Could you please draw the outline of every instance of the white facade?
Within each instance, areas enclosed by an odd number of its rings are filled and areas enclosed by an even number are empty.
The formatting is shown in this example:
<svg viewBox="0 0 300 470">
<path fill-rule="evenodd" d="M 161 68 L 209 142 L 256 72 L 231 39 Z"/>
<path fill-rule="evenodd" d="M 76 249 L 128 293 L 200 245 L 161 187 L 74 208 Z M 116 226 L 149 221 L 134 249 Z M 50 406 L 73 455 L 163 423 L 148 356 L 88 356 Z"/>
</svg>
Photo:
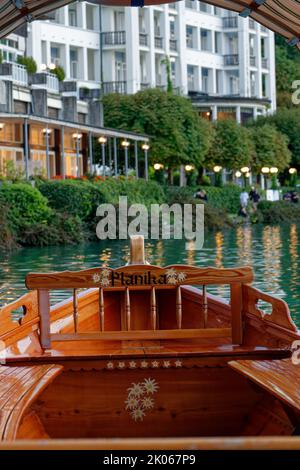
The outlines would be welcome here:
<svg viewBox="0 0 300 470">
<path fill-rule="evenodd" d="M 191 96 L 194 104 L 203 115 L 211 119 L 234 117 L 239 121 L 244 121 L 248 115 L 253 117 L 268 111 L 275 111 L 276 104 L 274 34 L 250 19 L 241 18 L 237 14 L 196 1 L 187 0 L 175 3 L 141 8 L 99 6 L 86 2 L 72 4 L 57 11 L 54 20 L 32 22 L 29 26 L 27 54 L 34 57 L 40 70 L 51 64 L 61 65 L 65 69 L 67 79 L 77 79 L 80 87 L 97 88 L 101 82 L 104 93 L 114 92 L 131 93 L 150 87 L 166 87 L 167 81 L 165 59 L 170 59 L 173 86 L 181 94 Z"/>
</svg>

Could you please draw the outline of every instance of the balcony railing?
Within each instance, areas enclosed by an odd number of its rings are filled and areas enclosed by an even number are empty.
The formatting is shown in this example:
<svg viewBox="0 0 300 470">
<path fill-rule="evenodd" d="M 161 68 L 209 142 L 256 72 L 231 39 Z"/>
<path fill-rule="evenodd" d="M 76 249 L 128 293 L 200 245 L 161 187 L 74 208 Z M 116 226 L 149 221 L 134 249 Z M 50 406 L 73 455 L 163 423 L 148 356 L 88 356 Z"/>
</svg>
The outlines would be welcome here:
<svg viewBox="0 0 300 470">
<path fill-rule="evenodd" d="M 170 50 L 173 51 L 177 51 L 177 40 L 174 39 L 170 39 Z"/>
<path fill-rule="evenodd" d="M 223 20 L 223 28 L 229 29 L 233 28 L 237 28 L 238 26 L 238 18 L 236 17 L 224 17 Z"/>
<path fill-rule="evenodd" d="M 262 58 L 261 60 L 261 64 L 262 68 L 263 68 L 267 69 L 268 67 L 268 59 L 266 58 Z"/>
<path fill-rule="evenodd" d="M 103 94 L 117 93 L 122 94 L 126 94 L 127 90 L 126 81 L 116 81 L 112 82 L 103 82 Z"/>
<path fill-rule="evenodd" d="M 226 54 L 228 55 L 224 55 L 224 65 L 227 66 L 232 66 L 239 65 L 239 58 L 238 54 Z"/>
<path fill-rule="evenodd" d="M 55 93 L 59 93 L 59 81 L 56 75 L 49 73 L 47 75 L 47 87 L 48 91 Z"/>
<path fill-rule="evenodd" d="M 126 41 L 126 32 L 124 31 L 111 31 L 109 32 L 105 32 L 101 33 L 102 40 L 102 44 L 105 46 L 124 45 L 125 45 Z"/>
<path fill-rule="evenodd" d="M 256 66 L 256 57 L 254 56 L 250 56 L 250 66 Z"/>
<path fill-rule="evenodd" d="M 155 48 L 162 49 L 163 47 L 163 38 L 159 36 L 155 36 Z"/>
<path fill-rule="evenodd" d="M 20 85 L 27 86 L 28 84 L 28 75 L 25 66 L 18 64 L 13 63 L 12 66 L 12 76 L 13 82 L 14 82 Z"/>
<path fill-rule="evenodd" d="M 139 33 L 139 44 L 142 46 L 148 46 L 148 35 L 145 33 Z"/>
</svg>

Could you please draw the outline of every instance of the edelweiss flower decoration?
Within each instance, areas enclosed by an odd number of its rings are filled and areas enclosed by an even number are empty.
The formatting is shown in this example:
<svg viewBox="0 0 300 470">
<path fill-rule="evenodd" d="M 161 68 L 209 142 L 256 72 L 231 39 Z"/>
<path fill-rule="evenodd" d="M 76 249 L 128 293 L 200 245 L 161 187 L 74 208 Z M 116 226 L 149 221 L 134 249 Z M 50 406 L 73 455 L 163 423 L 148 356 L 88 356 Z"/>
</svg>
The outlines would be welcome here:
<svg viewBox="0 0 300 470">
<path fill-rule="evenodd" d="M 159 388 L 158 383 L 154 379 L 150 378 L 145 378 L 143 382 L 136 383 L 132 383 L 132 387 L 128 388 L 128 393 L 127 398 L 125 401 L 125 409 L 129 411 L 131 416 L 134 421 L 142 421 L 146 415 L 146 409 L 148 412 L 153 409 L 155 405 L 155 401 L 153 395 L 157 392 Z"/>
<path fill-rule="evenodd" d="M 167 282 L 168 284 L 175 285 L 182 282 L 186 279 L 187 276 L 186 273 L 182 272 L 177 272 L 174 268 L 170 268 L 166 270 L 166 274 Z"/>
<path fill-rule="evenodd" d="M 96 284 L 98 284 L 103 287 L 109 287 L 111 283 L 111 278 L 110 280 L 111 272 L 109 269 L 105 268 L 100 271 L 99 272 L 92 275 L 93 282 Z"/>
</svg>

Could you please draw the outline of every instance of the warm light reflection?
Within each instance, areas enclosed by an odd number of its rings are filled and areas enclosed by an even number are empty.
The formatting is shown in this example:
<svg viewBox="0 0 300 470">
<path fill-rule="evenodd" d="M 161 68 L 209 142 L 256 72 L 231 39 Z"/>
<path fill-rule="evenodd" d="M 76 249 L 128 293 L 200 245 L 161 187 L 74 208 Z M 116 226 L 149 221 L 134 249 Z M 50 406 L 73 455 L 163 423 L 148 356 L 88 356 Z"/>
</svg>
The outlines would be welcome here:
<svg viewBox="0 0 300 470">
<path fill-rule="evenodd" d="M 252 257 L 252 231 L 251 226 L 239 226 L 236 232 L 237 254 L 238 259 L 237 264 L 244 265 L 252 265 L 253 262 Z"/>
<path fill-rule="evenodd" d="M 279 226 L 265 226 L 263 230 L 262 238 L 263 244 L 262 254 L 264 261 L 264 283 L 268 285 L 272 286 L 272 292 L 268 293 L 282 293 L 282 290 L 280 286 L 281 276 L 281 257 L 282 253 L 281 252 L 282 246 L 281 235 Z"/>
<path fill-rule="evenodd" d="M 297 299 L 299 295 L 299 291 L 298 268 L 298 239 L 297 224 L 291 224 L 290 229 L 290 241 L 289 246 L 290 260 L 290 264 L 291 272 L 289 281 L 290 283 L 290 288 L 291 294 L 294 299 Z"/>
</svg>

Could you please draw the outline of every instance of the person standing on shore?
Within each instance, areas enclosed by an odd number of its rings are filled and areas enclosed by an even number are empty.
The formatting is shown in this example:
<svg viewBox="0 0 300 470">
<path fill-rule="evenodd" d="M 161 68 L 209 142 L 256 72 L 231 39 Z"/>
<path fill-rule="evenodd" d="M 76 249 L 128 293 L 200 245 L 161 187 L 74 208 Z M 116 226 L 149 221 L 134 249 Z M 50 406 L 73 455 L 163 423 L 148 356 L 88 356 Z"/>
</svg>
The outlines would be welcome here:
<svg viewBox="0 0 300 470">
<path fill-rule="evenodd" d="M 249 197 L 248 192 L 247 194 L 246 190 L 243 190 L 240 195 L 240 206 L 239 215 L 243 216 L 244 217 L 248 217 L 247 208 Z"/>
<path fill-rule="evenodd" d="M 260 199 L 260 196 L 256 190 L 256 189 L 253 185 L 249 193 L 249 198 L 252 203 L 252 207 L 254 212 L 258 211 L 257 210 L 257 206 Z"/>
</svg>

